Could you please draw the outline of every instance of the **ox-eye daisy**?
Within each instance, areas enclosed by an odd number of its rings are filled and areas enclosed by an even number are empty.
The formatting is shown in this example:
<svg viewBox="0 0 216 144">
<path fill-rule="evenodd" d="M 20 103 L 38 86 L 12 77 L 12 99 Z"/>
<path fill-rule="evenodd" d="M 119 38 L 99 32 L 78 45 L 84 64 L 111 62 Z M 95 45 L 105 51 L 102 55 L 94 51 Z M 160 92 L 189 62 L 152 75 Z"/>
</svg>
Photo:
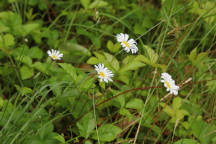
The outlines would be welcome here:
<svg viewBox="0 0 216 144">
<path fill-rule="evenodd" d="M 100 80 L 100 82 L 104 81 L 104 82 L 108 83 L 108 81 L 112 81 L 112 79 L 111 79 L 114 75 L 113 74 L 108 68 L 104 67 L 104 64 L 97 64 L 99 65 L 95 65 L 95 70 L 97 71 L 98 77 Z"/>
<path fill-rule="evenodd" d="M 48 50 L 47 52 L 50 57 L 54 60 L 61 60 L 61 57 L 63 57 L 63 55 L 64 54 L 60 53 L 60 51 L 52 49 L 50 50 L 52 51 Z"/>
<path fill-rule="evenodd" d="M 129 38 L 128 34 L 119 33 L 121 34 L 117 34 L 116 36 L 118 43 L 119 41 L 126 52 L 129 53 L 131 50 L 132 54 L 137 53 L 138 49 L 136 45 L 136 41 L 133 39 L 127 39 Z"/>
<path fill-rule="evenodd" d="M 178 95 L 179 86 L 175 85 L 175 81 L 172 79 L 171 75 L 170 75 L 167 73 L 162 73 L 161 76 L 162 80 L 160 81 L 163 82 L 165 87 L 166 87 L 168 92 L 169 90 L 171 94 Z"/>
</svg>

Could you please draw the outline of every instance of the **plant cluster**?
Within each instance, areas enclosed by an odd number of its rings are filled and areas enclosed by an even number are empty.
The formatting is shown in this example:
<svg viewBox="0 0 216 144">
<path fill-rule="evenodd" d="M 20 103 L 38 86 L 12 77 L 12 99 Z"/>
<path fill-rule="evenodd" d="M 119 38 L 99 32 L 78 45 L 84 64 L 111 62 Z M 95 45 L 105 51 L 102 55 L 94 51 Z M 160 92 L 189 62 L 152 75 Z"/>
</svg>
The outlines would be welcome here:
<svg viewBox="0 0 216 144">
<path fill-rule="evenodd" d="M 216 117 L 215 113 L 216 71 L 216 34 L 216 4 L 214 0 L 190 0 L 186 1 L 176 0 L 108 0 L 20 0 L 0 0 L 0 136 L 0 144 L 70 144 L 81 143 L 86 144 L 101 143 L 120 143 L 127 144 L 131 143 L 180 144 L 205 144 L 216 143 Z"/>
</svg>

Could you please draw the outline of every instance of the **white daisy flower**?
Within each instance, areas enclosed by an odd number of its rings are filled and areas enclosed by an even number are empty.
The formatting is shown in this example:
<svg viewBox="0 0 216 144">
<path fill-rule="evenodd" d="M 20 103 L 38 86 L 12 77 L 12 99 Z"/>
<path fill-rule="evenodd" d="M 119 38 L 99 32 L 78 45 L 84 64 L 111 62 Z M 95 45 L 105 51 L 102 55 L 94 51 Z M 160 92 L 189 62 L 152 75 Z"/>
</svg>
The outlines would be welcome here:
<svg viewBox="0 0 216 144">
<path fill-rule="evenodd" d="M 109 82 L 107 81 L 111 81 L 112 83 L 112 79 L 111 78 L 115 75 L 112 73 L 113 72 L 108 69 L 109 68 L 104 67 L 104 64 L 97 64 L 99 65 L 95 65 L 95 70 L 96 70 L 98 74 L 98 78 L 99 78 L 101 83 L 103 81 L 107 83 Z"/>
<path fill-rule="evenodd" d="M 47 52 L 50 57 L 54 60 L 61 60 L 61 57 L 63 57 L 63 55 L 64 54 L 60 53 L 60 51 L 52 49 L 50 50 L 52 51 L 48 50 Z"/>
<path fill-rule="evenodd" d="M 121 34 L 117 34 L 116 36 L 118 43 L 119 41 L 126 52 L 129 53 L 131 50 L 132 54 L 137 53 L 138 49 L 136 45 L 137 44 L 135 40 L 133 39 L 127 39 L 129 38 L 128 34 L 127 34 L 119 33 Z"/>
<path fill-rule="evenodd" d="M 171 75 L 170 75 L 167 73 L 162 73 L 161 76 L 162 80 L 160 81 L 165 84 L 164 85 L 167 89 L 168 92 L 169 90 L 171 94 L 178 95 L 179 86 L 175 85 L 175 81 L 172 79 Z"/>
</svg>

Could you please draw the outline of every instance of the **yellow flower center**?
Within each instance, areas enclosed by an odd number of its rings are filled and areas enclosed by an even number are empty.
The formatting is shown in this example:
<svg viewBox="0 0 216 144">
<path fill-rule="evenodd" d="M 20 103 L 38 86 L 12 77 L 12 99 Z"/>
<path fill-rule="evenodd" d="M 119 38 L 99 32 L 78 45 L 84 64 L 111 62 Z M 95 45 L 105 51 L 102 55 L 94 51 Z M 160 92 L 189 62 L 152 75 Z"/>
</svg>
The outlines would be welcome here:
<svg viewBox="0 0 216 144">
<path fill-rule="evenodd" d="M 126 41 L 122 41 L 126 46 L 127 47 L 129 48 L 130 46 L 128 42 Z"/>
<path fill-rule="evenodd" d="M 50 57 L 54 58 L 52 59 L 56 59 L 58 58 L 54 55 Z"/>
<path fill-rule="evenodd" d="M 98 73 L 100 74 L 100 76 L 104 78 L 105 76 L 106 75 L 102 72 Z"/>
<path fill-rule="evenodd" d="M 166 81 L 165 80 L 165 84 L 169 87 L 167 88 L 171 88 L 170 84 Z"/>
</svg>

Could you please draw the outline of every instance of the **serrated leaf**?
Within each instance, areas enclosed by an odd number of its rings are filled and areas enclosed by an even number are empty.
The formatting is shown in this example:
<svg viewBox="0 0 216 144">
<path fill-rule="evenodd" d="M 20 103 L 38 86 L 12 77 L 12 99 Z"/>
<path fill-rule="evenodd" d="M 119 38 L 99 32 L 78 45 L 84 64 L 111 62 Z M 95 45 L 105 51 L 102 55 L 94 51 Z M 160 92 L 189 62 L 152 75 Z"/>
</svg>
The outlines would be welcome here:
<svg viewBox="0 0 216 144">
<path fill-rule="evenodd" d="M 102 125 L 100 128 L 99 126 L 98 133 L 100 141 L 107 142 L 114 141 L 112 140 L 116 139 L 118 135 L 121 131 L 122 130 L 118 127 L 112 124 L 104 124 L 106 125 Z M 92 137 L 93 139 L 97 140 L 97 136 L 96 132 L 95 132 Z"/>
</svg>

